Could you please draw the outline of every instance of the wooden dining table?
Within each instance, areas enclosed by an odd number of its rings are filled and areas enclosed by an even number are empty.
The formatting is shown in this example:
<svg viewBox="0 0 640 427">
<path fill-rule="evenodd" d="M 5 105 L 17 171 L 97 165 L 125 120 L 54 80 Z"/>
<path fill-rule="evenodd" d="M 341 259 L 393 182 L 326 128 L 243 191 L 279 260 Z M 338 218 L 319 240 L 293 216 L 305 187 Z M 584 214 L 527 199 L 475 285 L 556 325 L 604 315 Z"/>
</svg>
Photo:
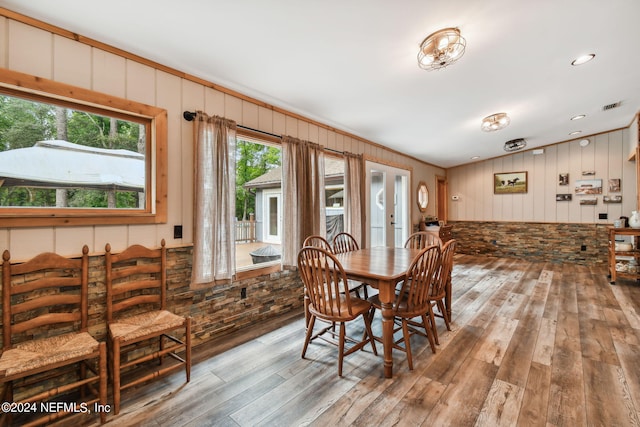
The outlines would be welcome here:
<svg viewBox="0 0 640 427">
<path fill-rule="evenodd" d="M 396 284 L 405 279 L 407 270 L 414 257 L 420 253 L 419 249 L 384 247 L 373 247 L 337 254 L 336 257 L 340 262 L 348 278 L 366 283 L 378 289 L 382 308 L 382 334 L 384 353 L 384 377 L 392 378 L 393 368 L 393 360 L 392 356 L 393 342 L 394 318 L 392 307 L 395 297 Z"/>
</svg>

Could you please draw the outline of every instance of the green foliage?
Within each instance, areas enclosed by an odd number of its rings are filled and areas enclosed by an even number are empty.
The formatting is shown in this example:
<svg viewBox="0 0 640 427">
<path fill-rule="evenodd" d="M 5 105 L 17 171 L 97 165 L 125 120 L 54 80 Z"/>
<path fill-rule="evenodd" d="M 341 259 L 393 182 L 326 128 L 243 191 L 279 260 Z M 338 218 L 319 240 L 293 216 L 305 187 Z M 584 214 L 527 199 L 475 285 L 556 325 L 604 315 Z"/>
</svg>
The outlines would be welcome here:
<svg viewBox="0 0 640 427">
<path fill-rule="evenodd" d="M 270 170 L 281 165 L 281 150 L 277 147 L 264 145 L 242 140 L 238 140 L 236 146 L 236 218 L 246 221 L 251 213 L 255 213 L 255 194 L 244 187 L 244 184 L 264 174 Z"/>
<path fill-rule="evenodd" d="M 56 124 L 55 107 L 26 100 L 5 96 L 0 96 L 0 151 L 18 148 L 29 147 L 39 140 L 52 139 L 55 135 Z"/>
<path fill-rule="evenodd" d="M 0 151 L 30 147 L 39 141 L 57 139 L 56 106 L 8 96 L 0 95 Z M 77 144 L 94 147 L 112 149 L 123 149 L 138 152 L 139 123 L 125 121 L 86 112 L 68 109 L 67 114 L 67 140 Z M 31 207 L 56 207 L 56 189 L 9 187 L 0 185 L 0 206 Z M 67 190 L 67 206 L 78 208 L 107 208 L 107 190 L 100 190 L 81 188 L 72 188 Z M 116 195 L 116 208 L 138 208 L 138 193 L 119 191 Z M 110 128 L 115 124 L 115 129 Z"/>
</svg>

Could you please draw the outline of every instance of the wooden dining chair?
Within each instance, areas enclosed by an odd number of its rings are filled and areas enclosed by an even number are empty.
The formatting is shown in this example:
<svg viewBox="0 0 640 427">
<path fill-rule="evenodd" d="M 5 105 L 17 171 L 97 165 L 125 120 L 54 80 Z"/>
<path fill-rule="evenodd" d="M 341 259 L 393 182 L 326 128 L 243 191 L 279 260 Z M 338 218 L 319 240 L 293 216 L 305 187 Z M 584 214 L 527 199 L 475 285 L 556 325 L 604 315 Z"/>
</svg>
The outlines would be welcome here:
<svg viewBox="0 0 640 427">
<path fill-rule="evenodd" d="M 434 316 L 443 317 L 447 330 L 451 331 L 450 320 L 444 302 L 447 290 L 446 289 L 450 283 L 453 266 L 453 260 L 457 243 L 455 239 L 451 239 L 445 243 L 441 250 L 441 260 L 440 267 L 437 275 L 430 292 L 429 297 L 432 307 L 430 313 L 432 316 L 430 324 L 433 328 L 433 332 L 435 343 L 439 345 L 438 333 L 435 322 Z M 423 323 L 425 329 L 428 325 Z M 437 308 L 437 312 L 432 309 Z"/>
<path fill-rule="evenodd" d="M 402 336 L 393 342 L 393 348 L 406 352 L 409 369 L 413 369 L 412 355 L 410 343 L 410 338 L 416 331 L 410 327 L 410 320 L 419 316 L 425 323 L 430 322 L 433 317 L 429 314 L 432 310 L 429 294 L 431 286 L 437 275 L 441 260 L 440 247 L 435 244 L 423 249 L 413 260 L 408 268 L 406 277 L 396 297 L 392 308 L 396 325 L 394 334 L 402 330 Z M 381 303 L 377 295 L 368 299 L 372 306 L 368 316 L 371 322 L 374 317 L 376 309 L 381 310 Z M 433 353 L 436 353 L 435 342 L 431 328 L 426 328 L 427 335 Z M 376 340 L 381 341 L 381 337 L 375 337 Z"/>
<path fill-rule="evenodd" d="M 317 235 L 311 235 L 306 238 L 303 243 L 303 247 L 307 246 L 318 247 L 326 250 L 333 253 L 333 249 L 331 245 L 324 237 Z"/>
<path fill-rule="evenodd" d="M 306 238 L 303 243 L 303 248 L 308 246 L 321 248 L 329 252 L 333 253 L 333 249 L 331 245 L 324 237 L 317 235 L 311 235 Z M 307 327 L 308 329 L 310 319 L 309 306 L 310 302 L 305 288 L 303 305 L 305 318 L 305 331 Z"/>
<path fill-rule="evenodd" d="M 370 321 L 367 315 L 371 307 L 370 302 L 351 296 L 350 292 L 342 292 L 341 288 L 347 280 L 343 267 L 332 253 L 324 249 L 312 247 L 303 247 L 298 255 L 298 270 L 309 296 L 310 303 L 309 307 L 310 321 L 306 334 L 301 357 L 304 358 L 310 342 L 316 338 L 321 338 L 330 343 L 338 346 L 338 375 L 342 377 L 343 363 L 344 357 L 364 347 L 367 343 L 371 344 L 373 353 L 378 355 L 373 337 Z M 366 332 L 360 341 L 346 335 L 346 324 L 356 319 L 362 316 Z M 324 328 L 314 335 L 314 327 L 316 319 L 341 325 L 337 334 L 331 327 Z M 350 344 L 348 349 L 346 343 Z"/>
<path fill-rule="evenodd" d="M 359 250 L 359 245 L 354 237 L 350 234 L 346 232 L 342 232 L 333 237 L 333 252 L 337 254 Z M 350 292 L 354 292 L 359 299 L 360 296 L 361 289 L 365 300 L 369 297 L 368 290 L 368 285 L 365 283 L 349 281 L 349 288 Z"/>
<path fill-rule="evenodd" d="M 191 318 L 177 315 L 166 310 L 167 266 L 167 250 L 163 238 L 160 248 L 152 249 L 139 245 L 132 245 L 119 254 L 113 254 L 108 243 L 105 248 L 107 300 L 107 322 L 115 414 L 119 414 L 121 399 L 121 391 L 179 369 L 185 369 L 186 381 L 190 382 L 191 354 Z M 150 372 L 146 370 L 134 376 L 134 368 L 151 360 L 158 360 L 159 365 Z M 173 363 L 162 366 L 167 355 L 173 359 Z M 149 344 L 147 351 L 143 351 L 143 344 Z M 125 383 L 124 375 L 131 376 Z M 153 342 L 157 343 L 157 349 L 153 348 Z"/>
<path fill-rule="evenodd" d="M 333 249 L 334 253 L 343 253 L 352 251 L 360 249 L 359 245 L 354 237 L 350 234 L 346 232 L 339 232 L 333 239 Z"/>
<path fill-rule="evenodd" d="M 92 408 L 96 402 L 106 408 L 107 401 L 107 364 L 106 343 L 95 340 L 88 332 L 88 247 L 84 245 L 81 258 L 66 258 L 54 253 L 42 253 L 25 262 L 12 264 L 9 250 L 4 250 L 2 272 L 3 346 L 0 358 L 0 381 L 4 389 L 3 401 L 31 408 L 27 403 L 37 404 L 39 409 L 40 402 L 75 401 Z M 38 409 L 40 417 L 27 421 L 33 425 L 48 424 L 57 419 L 69 414 L 65 412 L 42 412 Z M 106 422 L 106 411 L 100 413 L 101 423 Z M 3 411 L 3 416 L 11 416 L 11 412 Z"/>
<path fill-rule="evenodd" d="M 418 249 L 423 249 L 429 246 L 433 245 L 437 245 L 442 247 L 442 242 L 440 238 L 435 234 L 430 232 L 423 231 L 419 231 L 409 236 L 404 245 L 405 248 Z"/>
</svg>

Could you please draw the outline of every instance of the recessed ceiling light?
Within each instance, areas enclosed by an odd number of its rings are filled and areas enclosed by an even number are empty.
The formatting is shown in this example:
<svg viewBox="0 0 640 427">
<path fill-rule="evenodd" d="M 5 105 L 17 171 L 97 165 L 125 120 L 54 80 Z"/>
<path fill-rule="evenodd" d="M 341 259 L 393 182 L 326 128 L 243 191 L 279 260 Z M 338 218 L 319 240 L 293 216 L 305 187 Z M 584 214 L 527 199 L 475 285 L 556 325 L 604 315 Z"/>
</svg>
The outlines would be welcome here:
<svg viewBox="0 0 640 427">
<path fill-rule="evenodd" d="M 569 135 L 576 135 L 581 133 L 583 131 L 577 130 L 579 131 L 574 131 L 569 133 Z"/>
<path fill-rule="evenodd" d="M 577 58 L 571 62 L 571 65 L 576 66 L 581 65 L 592 60 L 595 56 L 595 54 L 586 54 L 588 55 L 584 55 Z"/>
<path fill-rule="evenodd" d="M 586 117 L 586 115 L 584 114 L 579 114 L 581 115 L 577 115 L 571 118 L 570 120 L 578 120 Z"/>
<path fill-rule="evenodd" d="M 585 147 L 589 145 L 590 141 L 589 139 L 584 139 L 580 141 L 579 144 L 581 147 Z"/>
<path fill-rule="evenodd" d="M 475 160 L 480 158 L 480 156 L 475 156 L 471 157 L 471 160 Z"/>
</svg>

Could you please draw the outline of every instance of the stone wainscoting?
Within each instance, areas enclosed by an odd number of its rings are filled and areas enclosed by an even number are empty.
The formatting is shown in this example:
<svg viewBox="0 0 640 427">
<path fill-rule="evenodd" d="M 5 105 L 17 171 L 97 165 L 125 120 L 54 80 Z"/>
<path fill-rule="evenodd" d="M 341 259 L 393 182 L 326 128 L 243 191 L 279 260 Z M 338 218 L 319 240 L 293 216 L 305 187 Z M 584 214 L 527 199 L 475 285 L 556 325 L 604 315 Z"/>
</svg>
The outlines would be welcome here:
<svg viewBox="0 0 640 427">
<path fill-rule="evenodd" d="M 261 276 L 232 282 L 231 284 L 217 285 L 202 289 L 192 289 L 190 285 L 193 247 L 168 248 L 167 255 L 167 309 L 179 315 L 187 315 L 192 317 L 192 347 L 274 317 L 296 310 L 302 312 L 303 300 L 303 287 L 296 270 L 287 269 Z M 106 293 L 104 255 L 97 254 L 89 257 L 89 333 L 99 340 L 106 340 Z M 241 298 L 241 288 L 246 288 L 246 298 Z"/>
<path fill-rule="evenodd" d="M 504 257 L 523 257 L 530 261 L 561 262 L 569 262 L 583 265 L 596 266 L 606 266 L 608 245 L 607 224 L 555 223 L 501 222 L 465 221 L 456 222 L 448 222 L 453 226 L 452 235 L 459 243 L 457 250 L 458 253 Z"/>
</svg>

